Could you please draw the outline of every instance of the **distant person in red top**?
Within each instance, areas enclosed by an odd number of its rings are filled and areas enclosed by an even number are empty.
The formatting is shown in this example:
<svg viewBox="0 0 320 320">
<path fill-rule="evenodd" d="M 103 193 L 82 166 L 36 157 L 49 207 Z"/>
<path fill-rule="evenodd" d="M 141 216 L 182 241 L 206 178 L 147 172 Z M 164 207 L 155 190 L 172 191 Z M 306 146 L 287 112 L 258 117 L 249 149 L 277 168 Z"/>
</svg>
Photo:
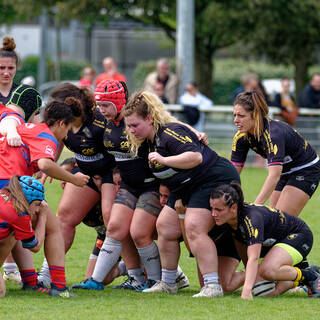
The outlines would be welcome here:
<svg viewBox="0 0 320 320">
<path fill-rule="evenodd" d="M 101 81 L 106 80 L 116 80 L 126 82 L 126 77 L 122 74 L 118 72 L 117 71 L 117 66 L 113 58 L 111 57 L 105 57 L 102 62 L 104 70 L 104 73 L 100 74 L 96 79 L 96 87 Z"/>
<path fill-rule="evenodd" d="M 80 87 L 87 87 L 91 89 L 93 89 L 94 80 L 96 75 L 96 73 L 93 67 L 89 66 L 88 66 L 84 68 L 81 73 L 81 78 L 78 85 Z"/>
</svg>

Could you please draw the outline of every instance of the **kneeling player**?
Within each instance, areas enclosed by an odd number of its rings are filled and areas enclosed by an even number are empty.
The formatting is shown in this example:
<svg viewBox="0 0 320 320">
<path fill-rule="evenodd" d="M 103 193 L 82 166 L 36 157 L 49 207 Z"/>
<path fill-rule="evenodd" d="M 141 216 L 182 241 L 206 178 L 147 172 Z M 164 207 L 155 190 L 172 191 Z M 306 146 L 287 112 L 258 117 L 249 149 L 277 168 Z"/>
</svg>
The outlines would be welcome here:
<svg viewBox="0 0 320 320">
<path fill-rule="evenodd" d="M 216 188 L 212 191 L 210 202 L 213 216 L 217 225 L 228 224 L 236 240 L 238 250 L 240 255 L 246 266 L 245 281 L 241 296 L 244 299 L 252 299 L 252 291 L 257 275 L 267 280 L 274 281 L 291 281 L 292 287 L 302 283 L 308 286 L 311 297 L 320 297 L 320 274 L 310 268 L 302 269 L 293 266 L 302 261 L 309 253 L 313 244 L 313 236 L 311 231 L 304 221 L 294 216 L 289 215 L 278 210 L 269 208 L 264 206 L 251 205 L 244 202 L 243 195 L 241 188 L 236 182 L 229 185 L 223 185 Z M 262 244 L 265 240 L 272 238 L 276 240 L 273 246 L 266 255 L 259 266 L 258 263 L 261 252 Z"/>
</svg>

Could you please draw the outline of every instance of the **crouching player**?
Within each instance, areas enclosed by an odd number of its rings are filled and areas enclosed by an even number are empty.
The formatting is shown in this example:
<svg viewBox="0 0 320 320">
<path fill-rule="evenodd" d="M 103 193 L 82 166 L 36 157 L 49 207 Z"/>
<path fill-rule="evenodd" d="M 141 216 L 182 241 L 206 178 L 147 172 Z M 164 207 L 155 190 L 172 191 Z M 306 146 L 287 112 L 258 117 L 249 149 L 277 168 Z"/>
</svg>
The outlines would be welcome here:
<svg viewBox="0 0 320 320">
<path fill-rule="evenodd" d="M 274 281 L 278 281 L 277 285 L 284 281 L 291 282 L 291 288 L 300 284 L 307 285 L 310 297 L 320 297 L 320 274 L 311 267 L 304 269 L 300 269 L 293 266 L 305 259 L 312 247 L 313 243 L 313 236 L 311 231 L 305 222 L 296 217 L 280 211 L 265 206 L 248 204 L 244 202 L 243 194 L 241 188 L 238 184 L 233 182 L 229 185 L 221 185 L 213 190 L 210 199 L 210 205 L 212 209 L 212 214 L 218 226 L 226 223 L 229 225 L 235 239 L 239 253 L 246 266 L 244 287 L 241 296 L 242 299 L 252 299 L 252 290 L 258 275 L 267 280 Z M 265 240 L 271 238 L 276 240 L 276 241 L 264 258 L 259 266 L 258 263 L 261 252 L 262 244 Z"/>
<path fill-rule="evenodd" d="M 10 180 L 8 186 L 0 190 L 0 266 L 2 266 L 3 262 L 17 242 L 17 240 L 21 240 L 23 247 L 33 252 L 39 251 L 46 236 L 46 225 L 50 219 L 49 208 L 45 201 L 44 186 L 37 180 L 29 176 L 22 176 L 14 175 Z M 71 294 L 65 286 L 65 279 L 64 268 L 60 268 L 59 266 L 55 266 L 60 276 L 53 275 L 57 285 L 53 282 L 50 290 L 39 287 L 39 291 L 48 292 L 51 296 L 69 295 Z M 50 244 L 50 239 L 46 244 L 46 253 L 50 255 L 54 255 L 56 250 L 54 244 Z M 5 297 L 5 285 L 2 277 L 0 274 L 0 297 Z M 30 277 L 34 276 L 32 270 L 23 270 L 26 272 L 30 271 Z"/>
</svg>

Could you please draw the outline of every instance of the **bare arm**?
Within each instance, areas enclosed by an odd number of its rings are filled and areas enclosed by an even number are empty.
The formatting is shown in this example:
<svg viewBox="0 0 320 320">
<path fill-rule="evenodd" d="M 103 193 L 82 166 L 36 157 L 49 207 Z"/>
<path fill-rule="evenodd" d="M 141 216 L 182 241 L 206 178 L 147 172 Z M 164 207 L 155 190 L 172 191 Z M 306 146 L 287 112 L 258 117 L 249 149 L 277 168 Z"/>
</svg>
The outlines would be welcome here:
<svg viewBox="0 0 320 320">
<path fill-rule="evenodd" d="M 241 173 L 243 168 L 244 167 L 239 166 L 235 166 L 235 168 L 240 176 Z"/>
<path fill-rule="evenodd" d="M 253 244 L 255 245 L 248 246 L 247 251 L 248 260 L 246 265 L 245 280 L 241 296 L 242 299 L 252 299 L 252 292 L 251 292 L 255 282 L 257 276 L 258 270 L 258 263 L 260 255 L 261 249 L 261 244 Z"/>
<path fill-rule="evenodd" d="M 21 124 L 18 119 L 17 119 L 13 117 L 6 117 L 1 121 L 0 126 L 0 134 L 3 135 L 7 136 L 7 143 L 11 146 L 19 146 L 23 143 L 22 142 L 21 138 L 17 131 L 16 127 Z"/>
<path fill-rule="evenodd" d="M 59 166 L 52 160 L 48 158 L 42 158 L 38 160 L 38 165 L 39 169 L 47 175 L 53 178 L 75 184 L 77 186 L 81 187 L 85 186 L 88 182 L 89 180 L 89 176 L 82 174 L 83 173 L 72 174 L 65 170 Z"/>
<path fill-rule="evenodd" d="M 148 157 L 149 161 L 153 163 L 157 162 L 158 163 L 169 167 L 181 169 L 189 169 L 193 168 L 202 163 L 202 156 L 200 152 L 196 152 L 188 151 L 177 155 L 166 157 L 161 156 L 159 153 L 155 152 L 151 152 Z"/>
<path fill-rule="evenodd" d="M 38 242 L 38 243 L 35 247 L 28 249 L 31 251 L 36 253 L 37 252 L 41 249 L 43 242 L 45 238 L 45 234 L 46 218 L 46 212 L 45 207 L 48 206 L 46 202 L 44 201 L 41 202 L 40 210 L 36 217 L 37 221 L 34 233 L 35 233 L 35 237 L 37 238 Z"/>
<path fill-rule="evenodd" d="M 282 171 L 282 166 L 276 165 L 274 166 L 269 166 L 268 169 L 268 175 L 255 201 L 253 202 L 256 204 L 263 204 L 267 201 L 274 190 L 280 178 Z"/>
</svg>

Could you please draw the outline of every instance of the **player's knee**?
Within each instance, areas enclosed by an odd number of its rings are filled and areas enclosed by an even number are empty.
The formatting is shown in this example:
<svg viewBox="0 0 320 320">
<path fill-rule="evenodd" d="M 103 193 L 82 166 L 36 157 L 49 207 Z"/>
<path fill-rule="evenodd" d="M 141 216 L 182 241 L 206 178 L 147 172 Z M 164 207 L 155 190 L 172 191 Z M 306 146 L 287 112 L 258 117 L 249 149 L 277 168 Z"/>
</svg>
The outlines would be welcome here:
<svg viewBox="0 0 320 320">
<path fill-rule="evenodd" d="M 276 280 L 276 270 L 269 265 L 260 265 L 259 269 L 259 273 L 260 275 L 263 279 L 273 281 L 271 280 Z"/>
<path fill-rule="evenodd" d="M 118 241 L 122 241 L 127 235 L 128 234 L 128 230 L 126 230 L 119 225 L 119 223 L 111 221 L 108 224 L 107 233 L 107 237 L 111 238 Z"/>
</svg>

